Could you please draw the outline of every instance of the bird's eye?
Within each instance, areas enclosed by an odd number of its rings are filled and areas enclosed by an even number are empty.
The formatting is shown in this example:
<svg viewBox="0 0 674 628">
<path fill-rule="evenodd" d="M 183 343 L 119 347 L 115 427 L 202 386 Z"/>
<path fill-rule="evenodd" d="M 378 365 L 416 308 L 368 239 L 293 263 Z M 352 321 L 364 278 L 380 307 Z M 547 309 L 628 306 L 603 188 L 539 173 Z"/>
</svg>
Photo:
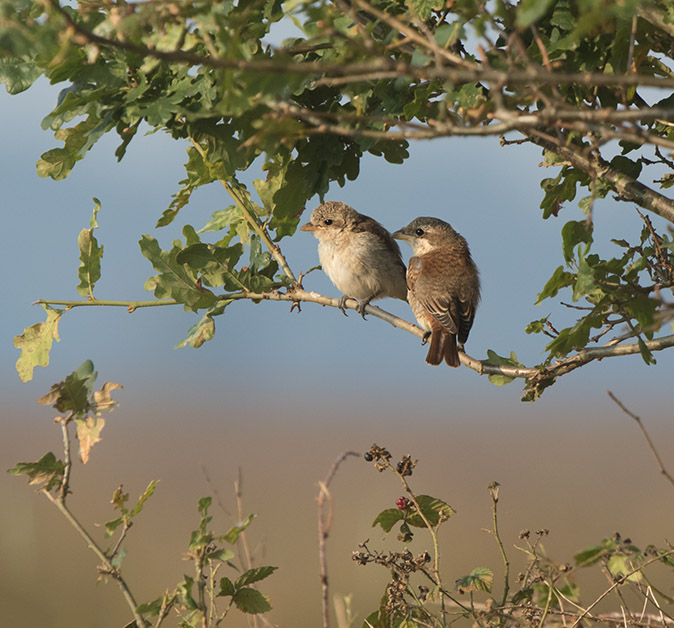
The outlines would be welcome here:
<svg viewBox="0 0 674 628">
<path fill-rule="evenodd" d="M 423 236 L 424 234 L 424 230 L 420 228 L 419 228 L 415 230 L 415 235 L 419 237 Z"/>
<path fill-rule="evenodd" d="M 324 222 L 325 225 L 328 226 L 332 225 L 333 224 L 333 220 L 331 219 L 325 219 Z"/>
</svg>

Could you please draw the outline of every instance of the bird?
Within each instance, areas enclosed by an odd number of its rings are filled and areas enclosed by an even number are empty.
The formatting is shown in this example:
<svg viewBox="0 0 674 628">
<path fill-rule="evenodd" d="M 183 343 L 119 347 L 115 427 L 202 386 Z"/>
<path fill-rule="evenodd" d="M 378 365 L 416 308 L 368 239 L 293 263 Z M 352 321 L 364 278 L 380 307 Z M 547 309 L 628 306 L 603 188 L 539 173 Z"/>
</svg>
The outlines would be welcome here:
<svg viewBox="0 0 674 628">
<path fill-rule="evenodd" d="M 343 293 L 338 306 L 346 316 L 345 301 L 350 297 L 358 301 L 356 310 L 365 319 L 365 308 L 372 300 L 389 297 L 407 301 L 406 271 L 398 244 L 381 224 L 371 217 L 361 214 L 345 203 L 336 201 L 327 201 L 318 206 L 312 213 L 309 222 L 301 226 L 301 230 L 313 233 L 319 241 L 318 252 L 322 268 L 336 287 Z"/>
<path fill-rule="evenodd" d="M 461 350 L 469 335 L 480 298 L 480 282 L 478 270 L 472 259 L 467 241 L 445 221 L 430 217 L 419 217 L 391 235 L 396 239 L 407 241 L 412 247 L 413 255 L 408 264 L 407 275 L 408 301 L 420 327 L 426 331 L 424 341 L 430 340 L 426 363 L 439 366 L 443 359 L 450 367 L 458 367 L 460 363 L 458 352 L 457 341 Z"/>
</svg>

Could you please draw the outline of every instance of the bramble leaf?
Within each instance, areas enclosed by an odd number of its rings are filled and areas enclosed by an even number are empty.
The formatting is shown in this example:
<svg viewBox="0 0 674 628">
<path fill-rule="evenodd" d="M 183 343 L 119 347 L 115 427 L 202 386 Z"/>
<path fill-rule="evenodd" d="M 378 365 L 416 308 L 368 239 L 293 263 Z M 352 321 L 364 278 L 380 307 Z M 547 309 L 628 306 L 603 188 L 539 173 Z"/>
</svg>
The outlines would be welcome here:
<svg viewBox="0 0 674 628">
<path fill-rule="evenodd" d="M 456 580 L 456 588 L 462 592 L 477 591 L 491 592 L 493 581 L 493 573 L 491 569 L 484 567 L 477 567 L 468 575 Z"/>
<path fill-rule="evenodd" d="M 245 613 L 253 614 L 257 614 L 269 611 L 272 607 L 271 603 L 268 597 L 256 589 L 248 588 L 243 588 L 237 590 L 234 594 L 232 599 L 239 610 Z"/>
<path fill-rule="evenodd" d="M 455 514 L 455 510 L 445 502 L 437 498 L 426 495 L 419 495 L 416 499 L 423 514 L 432 527 L 436 527 L 448 519 Z M 408 524 L 417 527 L 426 527 L 426 524 L 418 513 L 416 513 L 406 518 Z"/>
<path fill-rule="evenodd" d="M 396 508 L 390 508 L 392 509 L 387 509 L 379 513 L 379 514 L 373 522 L 371 527 L 375 527 L 378 523 L 385 532 L 390 532 L 394 525 L 399 521 L 403 520 L 405 516 L 404 512 Z"/>
<path fill-rule="evenodd" d="M 277 568 L 272 566 L 262 566 L 264 567 L 253 568 L 246 571 L 236 580 L 235 585 L 237 589 L 250 584 L 263 580 L 272 574 Z"/>
</svg>

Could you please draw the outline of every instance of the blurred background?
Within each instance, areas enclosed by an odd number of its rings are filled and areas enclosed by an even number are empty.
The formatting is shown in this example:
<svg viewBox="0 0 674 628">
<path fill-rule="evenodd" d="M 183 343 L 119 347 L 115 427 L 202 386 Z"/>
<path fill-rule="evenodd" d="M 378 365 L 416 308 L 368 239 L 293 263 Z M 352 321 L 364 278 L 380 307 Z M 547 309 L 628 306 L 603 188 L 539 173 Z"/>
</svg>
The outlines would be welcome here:
<svg viewBox="0 0 674 628">
<path fill-rule="evenodd" d="M 232 486 L 241 472 L 244 511 L 259 514 L 248 532 L 256 563 L 280 567 L 260 588 L 272 597 L 271 623 L 282 626 L 320 625 L 320 592 L 315 500 L 319 485 L 335 458 L 345 450 L 366 451 L 373 442 L 388 447 L 396 460 L 408 453 L 420 460 L 411 482 L 416 491 L 446 499 L 458 512 L 441 533 L 443 572 L 450 583 L 481 565 L 493 567 L 500 587 L 501 561 L 495 542 L 482 529 L 492 525 L 488 483 L 501 483 L 500 515 L 504 542 L 517 567 L 520 529 L 550 528 L 545 551 L 560 562 L 571 562 L 574 553 L 618 531 L 640 546 L 672 540 L 673 488 L 662 476 L 636 424 L 607 398 L 607 388 L 643 418 L 666 464 L 674 468 L 671 391 L 674 353 L 655 353 L 658 364 L 647 368 L 639 355 L 591 364 L 563 377 L 534 404 L 521 404 L 521 382 L 497 388 L 471 370 L 426 366 L 419 340 L 376 319 L 309 304 L 290 314 L 288 303 L 235 303 L 216 322 L 216 336 L 200 349 L 173 349 L 199 317 L 178 307 L 128 311 L 123 308 L 80 308 L 63 315 L 48 369 L 35 369 L 34 380 L 22 385 L 16 373 L 13 337 L 46 316 L 36 299 L 77 299 L 78 232 L 89 225 L 95 195 L 102 203 L 96 236 L 104 248 L 103 275 L 94 292 L 99 299 L 150 299 L 142 285 L 154 272 L 136 243 L 147 232 L 167 248 L 186 222 L 198 228 L 230 202 L 218 184 L 198 191 L 173 225 L 156 231 L 154 225 L 184 176 L 185 146 L 159 133 L 134 139 L 122 163 L 114 160 L 115 136 L 102 139 L 64 182 L 39 179 L 34 164 L 42 152 L 60 144 L 39 123 L 55 104 L 58 89 L 42 81 L 18 97 L 0 93 L 3 148 L 0 159 L 3 200 L 0 215 L 3 306 L 0 310 L 0 391 L 2 395 L 0 457 L 5 469 L 51 452 L 62 455 L 60 430 L 52 423 L 55 411 L 35 401 L 88 358 L 94 361 L 100 380 L 121 382 L 125 388 L 112 394 L 121 405 L 110 417 L 88 465 L 74 464 L 71 506 L 88 529 L 116 517 L 108 500 L 121 483 L 134 501 L 152 479 L 161 483 L 130 533 L 124 567 L 138 599 L 149 602 L 193 569 L 183 558 L 191 531 L 198 526 L 197 499 L 212 494 L 216 528 L 224 532 L 239 519 Z M 537 294 L 562 260 L 559 232 L 563 222 L 583 216 L 572 203 L 556 219 L 540 220 L 541 178 L 555 175 L 538 167 L 541 151 L 527 146 L 499 147 L 498 139 L 452 140 L 412 144 L 410 159 L 399 167 L 373 157 L 362 160 L 359 180 L 332 189 L 326 200 L 342 200 L 395 231 L 420 214 L 441 217 L 467 238 L 482 277 L 483 299 L 466 349 L 470 355 L 484 359 L 488 348 L 530 365 L 540 361 L 545 338 L 524 334 L 526 323 L 552 312 L 557 328 L 569 320 L 570 313 L 554 300 L 534 307 Z M 0 605 L 6 625 L 37 628 L 122 626 L 130 619 L 115 583 L 96 585 L 96 559 L 59 513 L 22 478 L 1 474 L 0 489 L 6 501 L 0 517 Z M 394 476 L 378 473 L 361 458 L 349 458 L 332 483 L 335 517 L 328 550 L 332 594 L 351 595 L 357 625 L 377 606 L 388 576 L 382 568 L 354 564 L 350 554 L 367 538 L 372 549 L 400 549 L 400 543 L 370 525 L 381 509 L 392 507 L 402 488 Z M 595 237 L 599 252 L 614 254 L 609 238 L 635 239 L 642 225 L 632 206 L 608 200 L 595 205 Z M 280 244 L 296 275 L 319 263 L 315 237 L 301 232 Z M 308 275 L 304 287 L 332 296 L 340 295 L 321 272 Z M 406 303 L 385 300 L 378 305 L 413 321 Z M 430 548 L 430 540 L 417 534 L 412 551 Z M 237 615 L 230 625 L 245 625 L 246 619 Z M 665 226 L 652 216 L 656 230 Z"/>
</svg>

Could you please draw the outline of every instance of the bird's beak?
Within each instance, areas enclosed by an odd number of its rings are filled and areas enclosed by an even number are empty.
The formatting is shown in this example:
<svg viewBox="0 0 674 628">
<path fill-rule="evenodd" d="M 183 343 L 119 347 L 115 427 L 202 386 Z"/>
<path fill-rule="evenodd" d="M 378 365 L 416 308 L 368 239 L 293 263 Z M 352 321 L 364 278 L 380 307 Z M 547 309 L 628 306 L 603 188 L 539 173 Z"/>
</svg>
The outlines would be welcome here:
<svg viewBox="0 0 674 628">
<path fill-rule="evenodd" d="M 403 240 L 408 240 L 409 236 L 402 231 L 404 230 L 399 230 L 391 234 L 394 239 Z"/>
<path fill-rule="evenodd" d="M 310 222 L 307 222 L 307 223 L 301 226 L 299 230 L 306 231 L 315 231 L 319 228 Z"/>
</svg>

